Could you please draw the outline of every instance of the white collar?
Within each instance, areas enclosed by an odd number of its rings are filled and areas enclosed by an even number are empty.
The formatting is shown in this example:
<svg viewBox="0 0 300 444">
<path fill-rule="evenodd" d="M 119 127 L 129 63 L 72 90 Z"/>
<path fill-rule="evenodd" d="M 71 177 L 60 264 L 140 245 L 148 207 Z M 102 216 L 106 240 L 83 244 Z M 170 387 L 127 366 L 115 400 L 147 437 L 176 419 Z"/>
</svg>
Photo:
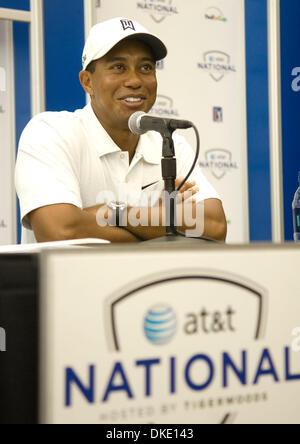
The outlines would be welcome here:
<svg viewBox="0 0 300 444">
<path fill-rule="evenodd" d="M 87 120 L 89 127 L 93 133 L 93 140 L 98 141 L 104 140 L 105 143 L 101 143 L 97 142 L 94 144 L 97 151 L 100 157 L 104 156 L 111 153 L 118 152 L 122 151 L 115 143 L 103 127 L 96 116 L 90 103 L 84 107 L 83 110 L 87 116 Z M 156 148 L 157 144 L 157 137 L 161 137 L 157 134 L 152 132 L 150 132 L 141 136 L 138 143 L 135 154 L 142 158 L 144 158 L 145 162 L 152 164 L 160 164 L 161 160 L 161 148 L 158 152 Z"/>
</svg>

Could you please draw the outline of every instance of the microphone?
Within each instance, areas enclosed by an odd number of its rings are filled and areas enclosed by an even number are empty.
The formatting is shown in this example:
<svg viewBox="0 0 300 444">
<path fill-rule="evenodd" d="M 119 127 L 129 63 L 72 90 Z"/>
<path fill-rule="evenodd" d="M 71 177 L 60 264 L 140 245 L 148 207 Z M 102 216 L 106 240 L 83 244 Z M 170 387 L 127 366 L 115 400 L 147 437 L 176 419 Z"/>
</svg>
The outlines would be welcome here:
<svg viewBox="0 0 300 444">
<path fill-rule="evenodd" d="M 138 111 L 131 115 L 129 119 L 128 124 L 130 130 L 133 134 L 140 135 L 144 134 L 148 131 L 156 131 L 163 134 L 167 131 L 179 129 L 187 129 L 193 127 L 192 122 L 181 120 L 164 118 L 156 117 L 152 116 L 141 111 Z"/>
</svg>

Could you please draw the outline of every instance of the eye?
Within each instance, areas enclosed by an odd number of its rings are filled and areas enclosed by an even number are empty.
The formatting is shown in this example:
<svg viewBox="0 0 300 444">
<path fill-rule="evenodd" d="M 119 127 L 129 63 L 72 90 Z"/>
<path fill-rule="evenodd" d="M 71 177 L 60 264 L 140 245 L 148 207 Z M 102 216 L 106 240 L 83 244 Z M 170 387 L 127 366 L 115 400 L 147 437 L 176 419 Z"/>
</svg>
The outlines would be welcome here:
<svg viewBox="0 0 300 444">
<path fill-rule="evenodd" d="M 123 71 L 125 70 L 125 66 L 122 64 L 119 63 L 114 65 L 109 69 L 116 71 L 116 72 Z"/>
<path fill-rule="evenodd" d="M 153 65 L 149 63 L 148 65 L 148 63 L 143 65 L 142 64 L 141 70 L 144 72 L 153 72 L 155 69 L 154 65 Z"/>
</svg>

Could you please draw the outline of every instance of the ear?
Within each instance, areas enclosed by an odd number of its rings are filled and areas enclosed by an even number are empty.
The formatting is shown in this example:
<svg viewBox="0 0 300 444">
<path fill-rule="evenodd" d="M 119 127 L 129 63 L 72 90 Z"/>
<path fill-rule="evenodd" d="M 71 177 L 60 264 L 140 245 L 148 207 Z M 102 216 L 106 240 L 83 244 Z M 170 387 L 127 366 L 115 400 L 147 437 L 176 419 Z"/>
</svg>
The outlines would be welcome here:
<svg viewBox="0 0 300 444">
<path fill-rule="evenodd" d="M 79 79 L 82 86 L 85 92 L 91 96 L 92 96 L 94 92 L 93 89 L 92 74 L 85 70 L 81 70 L 79 74 Z"/>
</svg>

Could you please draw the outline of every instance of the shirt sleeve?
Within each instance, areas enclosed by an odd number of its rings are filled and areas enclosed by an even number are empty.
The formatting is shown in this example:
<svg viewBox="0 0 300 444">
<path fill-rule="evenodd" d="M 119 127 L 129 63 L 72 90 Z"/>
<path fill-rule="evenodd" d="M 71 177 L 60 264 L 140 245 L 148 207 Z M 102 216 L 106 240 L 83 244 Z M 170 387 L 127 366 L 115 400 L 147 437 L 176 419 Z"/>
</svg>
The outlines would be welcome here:
<svg viewBox="0 0 300 444">
<path fill-rule="evenodd" d="M 15 173 L 16 189 L 20 201 L 21 217 L 24 228 L 32 229 L 27 217 L 29 213 L 36 209 L 49 205 L 58 204 L 71 204 L 82 209 L 82 203 L 79 180 L 79 163 L 76 154 L 67 139 L 61 135 L 61 131 L 56 128 L 54 124 L 45 117 L 47 113 L 44 113 L 31 121 L 24 130 L 20 139 Z"/>
<path fill-rule="evenodd" d="M 175 152 L 177 160 L 177 177 L 186 177 L 186 176 L 191 168 L 195 158 L 195 153 L 191 147 L 183 137 L 178 135 L 174 135 L 175 148 Z M 192 197 L 198 202 L 213 198 L 221 200 L 221 198 L 215 189 L 210 183 L 204 175 L 201 170 L 197 163 L 195 168 L 188 180 L 189 181 L 195 181 L 196 185 L 199 189 L 199 192 Z"/>
</svg>

